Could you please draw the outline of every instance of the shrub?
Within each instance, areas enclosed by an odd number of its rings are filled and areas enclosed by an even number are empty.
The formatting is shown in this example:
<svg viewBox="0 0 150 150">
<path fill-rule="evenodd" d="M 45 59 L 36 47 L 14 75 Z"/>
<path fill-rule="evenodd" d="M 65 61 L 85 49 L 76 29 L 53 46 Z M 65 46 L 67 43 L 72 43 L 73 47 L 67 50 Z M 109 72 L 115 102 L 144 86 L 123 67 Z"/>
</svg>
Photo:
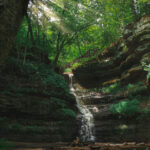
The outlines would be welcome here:
<svg viewBox="0 0 150 150">
<path fill-rule="evenodd" d="M 75 118 L 76 115 L 74 111 L 73 110 L 68 108 L 66 101 L 53 97 L 51 97 L 50 106 L 50 110 L 52 114 L 53 117 L 54 115 L 54 118 L 59 119 L 74 118 Z"/>
<path fill-rule="evenodd" d="M 140 108 L 139 104 L 140 104 L 139 100 L 135 99 L 132 100 L 128 101 L 122 101 L 116 104 L 113 104 L 110 108 L 110 110 L 113 114 L 118 115 L 124 117 L 130 117 L 134 116 L 138 113 L 140 113 L 144 111 Z"/>
<path fill-rule="evenodd" d="M 44 86 L 47 85 L 53 86 L 59 88 L 66 90 L 64 91 L 68 93 L 69 93 L 69 89 L 68 85 L 63 76 L 60 75 L 51 70 L 49 74 L 50 75 L 48 75 L 44 78 L 43 78 L 42 82 Z"/>
<path fill-rule="evenodd" d="M 63 71 L 66 72 L 72 72 L 72 69 L 71 68 L 67 68 Z"/>
<path fill-rule="evenodd" d="M 80 65 L 81 67 L 81 63 L 77 62 L 72 65 L 72 69 L 75 69 L 79 67 Z"/>
<path fill-rule="evenodd" d="M 14 147 L 14 145 L 8 141 L 4 140 L 5 139 L 0 139 L 0 150 L 7 150 Z"/>
<path fill-rule="evenodd" d="M 53 110 L 62 108 L 66 107 L 66 101 L 53 97 L 51 97 L 50 105 L 52 110 L 53 108 Z"/>
<path fill-rule="evenodd" d="M 70 117 L 68 118 L 72 117 L 70 118 L 75 118 L 76 116 L 75 112 L 73 110 L 65 108 L 63 108 L 62 111 L 64 113 L 64 117 L 68 117 L 66 118 Z"/>
<path fill-rule="evenodd" d="M 10 126 L 9 124 L 9 129 L 14 132 L 19 132 L 23 129 L 22 128 L 21 124 L 20 124 L 16 122 L 12 123 Z"/>
<path fill-rule="evenodd" d="M 110 85 L 106 87 L 104 87 L 98 90 L 104 93 L 108 93 L 119 94 L 123 94 L 123 92 L 126 96 L 131 97 L 144 93 L 147 89 L 147 88 L 146 86 L 141 83 L 143 82 L 139 82 L 136 84 L 130 84 L 130 83 L 126 86 L 122 86 L 120 82 L 116 82 L 116 83 Z"/>
<path fill-rule="evenodd" d="M 117 82 L 113 84 L 111 84 L 111 85 L 107 87 L 103 87 L 101 90 L 102 92 L 107 93 L 114 93 L 118 92 L 122 89 L 120 83 L 121 82 Z"/>
<path fill-rule="evenodd" d="M 56 117 L 57 116 L 61 119 L 74 119 L 76 116 L 75 112 L 73 110 L 66 108 L 61 108 L 63 109 L 59 109 L 54 113 L 56 113 Z"/>
<path fill-rule="evenodd" d="M 144 70 L 147 71 L 147 78 L 150 78 L 150 64 L 143 61 L 142 63 L 141 61 L 143 68 L 144 66 Z"/>
<path fill-rule="evenodd" d="M 24 130 L 25 132 L 30 134 L 31 132 L 31 134 L 36 133 L 43 133 L 47 130 L 43 127 L 33 126 L 28 126 L 24 127 Z"/>
</svg>

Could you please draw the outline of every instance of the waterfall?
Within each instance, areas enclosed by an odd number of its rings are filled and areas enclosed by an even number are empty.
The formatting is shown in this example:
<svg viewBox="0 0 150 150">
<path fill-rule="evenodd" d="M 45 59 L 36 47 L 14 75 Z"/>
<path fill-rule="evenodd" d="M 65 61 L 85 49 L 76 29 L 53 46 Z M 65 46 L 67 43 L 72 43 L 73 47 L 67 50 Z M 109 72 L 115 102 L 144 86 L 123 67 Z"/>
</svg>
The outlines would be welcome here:
<svg viewBox="0 0 150 150">
<path fill-rule="evenodd" d="M 77 104 L 77 106 L 80 112 L 80 115 L 78 117 L 81 121 L 81 125 L 80 130 L 79 132 L 81 141 L 86 142 L 95 141 L 94 130 L 94 119 L 92 114 L 88 108 L 86 107 L 87 106 L 82 104 L 80 98 L 82 97 L 78 95 L 76 91 L 73 87 L 72 78 L 73 78 L 73 74 L 69 74 L 70 85 L 68 86 L 70 86 L 70 90 L 73 95 L 75 96 Z"/>
</svg>

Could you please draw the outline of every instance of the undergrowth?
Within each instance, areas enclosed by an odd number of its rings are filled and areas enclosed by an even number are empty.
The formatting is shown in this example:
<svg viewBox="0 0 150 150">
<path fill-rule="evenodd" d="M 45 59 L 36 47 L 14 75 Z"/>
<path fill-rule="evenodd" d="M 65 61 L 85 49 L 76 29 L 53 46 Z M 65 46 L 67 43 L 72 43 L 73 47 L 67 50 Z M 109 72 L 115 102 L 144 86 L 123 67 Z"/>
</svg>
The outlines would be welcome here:
<svg viewBox="0 0 150 150">
<path fill-rule="evenodd" d="M 69 87 L 63 76 L 57 73 L 52 69 L 51 64 L 46 64 L 38 61 L 26 59 L 26 62 L 23 64 L 22 56 L 19 57 L 21 58 L 17 58 L 14 53 L 14 55 L 10 56 L 8 60 L 6 69 L 11 76 L 15 78 L 14 81 L 8 82 L 7 87 L 1 92 L 5 95 L 10 95 L 10 96 L 14 94 L 19 97 L 20 97 L 20 99 L 26 95 L 37 95 L 49 97 L 49 99 L 48 104 L 42 104 L 43 103 L 42 99 L 39 105 L 41 104 L 41 106 L 49 106 L 50 117 L 54 119 L 61 119 L 59 120 L 66 119 L 70 119 L 75 118 L 75 113 L 73 109 L 72 105 L 76 105 L 74 99 L 70 97 Z M 18 80 L 15 80 L 17 76 L 18 79 L 24 80 L 23 82 Z M 28 86 L 26 86 L 26 82 Z"/>
<path fill-rule="evenodd" d="M 131 99 L 133 100 L 123 101 L 118 102 L 120 103 L 114 104 L 110 107 L 110 112 L 111 110 L 112 114 L 117 115 L 120 117 L 133 117 L 137 115 L 137 114 L 148 113 L 148 111 L 149 110 L 140 108 L 140 101 L 137 99 Z"/>
<path fill-rule="evenodd" d="M 9 150 L 15 146 L 11 143 L 12 142 L 7 141 L 4 139 L 0 139 L 0 150 Z"/>
<path fill-rule="evenodd" d="M 116 83 L 97 89 L 92 89 L 92 91 L 100 92 L 104 94 L 110 94 L 117 95 L 111 99 L 118 103 L 112 104 L 112 105 L 109 110 L 114 115 L 121 117 L 132 117 L 138 115 L 136 114 L 140 115 L 137 117 L 144 116 L 149 113 L 149 110 L 146 108 L 141 108 L 140 104 L 143 102 L 146 97 L 147 93 L 147 89 L 146 85 L 145 85 L 141 82 L 139 82 L 135 84 L 131 84 L 131 83 L 125 86 L 120 83 L 122 82 L 116 82 Z M 117 102 L 119 97 L 122 97 L 122 101 Z"/>
<path fill-rule="evenodd" d="M 142 82 L 137 82 L 139 83 L 133 84 L 129 83 L 129 84 L 125 86 L 120 83 L 121 82 L 117 82 L 108 86 L 103 87 L 98 89 L 90 89 L 90 91 L 101 92 L 105 94 L 110 94 L 108 93 L 119 95 L 123 95 L 127 97 L 130 96 L 128 97 L 132 96 L 139 95 L 145 92 L 146 92 L 147 88 Z"/>
</svg>

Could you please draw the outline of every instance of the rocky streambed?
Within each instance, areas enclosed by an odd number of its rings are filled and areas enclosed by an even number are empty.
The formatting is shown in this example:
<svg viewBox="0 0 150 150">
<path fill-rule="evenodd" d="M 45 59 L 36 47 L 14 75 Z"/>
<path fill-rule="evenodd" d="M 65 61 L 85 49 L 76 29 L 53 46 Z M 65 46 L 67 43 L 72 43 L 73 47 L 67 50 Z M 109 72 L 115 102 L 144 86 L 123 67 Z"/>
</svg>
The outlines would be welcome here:
<svg viewBox="0 0 150 150">
<path fill-rule="evenodd" d="M 81 143 L 77 145 L 72 145 L 75 143 L 17 143 L 16 141 L 16 148 L 12 149 L 13 150 L 149 150 L 150 148 L 150 143 L 134 143 L 136 142 L 128 143 L 120 143 L 116 144 L 112 143 L 92 143 L 94 144 L 86 143 Z"/>
<path fill-rule="evenodd" d="M 86 89 L 84 88 L 75 81 L 74 80 L 73 85 L 73 86 L 76 91 L 76 92 L 80 98 L 80 104 L 84 105 L 91 113 L 93 116 L 94 122 L 94 132 L 95 142 L 110 142 L 117 143 L 132 142 L 136 142 L 138 143 L 143 142 L 147 142 L 149 141 L 150 129 L 150 124 L 147 118 L 139 119 L 140 115 L 141 114 L 137 114 L 133 117 L 123 117 L 116 115 L 113 114 L 110 110 L 111 106 L 119 102 L 125 102 L 127 101 L 126 97 L 124 97 L 121 95 L 104 94 L 99 92 L 90 92 Z"/>
</svg>

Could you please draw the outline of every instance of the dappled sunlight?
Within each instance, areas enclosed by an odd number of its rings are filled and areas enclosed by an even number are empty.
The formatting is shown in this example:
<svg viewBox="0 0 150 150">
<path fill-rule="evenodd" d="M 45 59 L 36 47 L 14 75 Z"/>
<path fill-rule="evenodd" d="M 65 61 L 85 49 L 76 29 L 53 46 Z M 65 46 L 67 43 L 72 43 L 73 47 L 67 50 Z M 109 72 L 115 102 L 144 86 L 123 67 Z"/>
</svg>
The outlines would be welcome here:
<svg viewBox="0 0 150 150">
<path fill-rule="evenodd" d="M 36 1 L 36 4 L 32 3 L 34 4 L 30 4 L 29 8 L 33 15 L 35 15 L 35 18 L 36 16 L 38 20 L 41 25 L 43 25 L 42 21 L 41 20 L 44 15 L 45 17 L 47 21 L 47 22 L 51 22 L 54 23 L 59 30 L 65 33 L 71 33 L 71 30 L 63 23 L 62 18 L 59 17 L 55 11 L 51 8 L 47 6 L 47 5 L 40 1 Z M 55 2 L 57 4 L 59 5 L 57 6 L 60 6 L 60 2 L 58 3 Z M 55 1 L 51 1 L 53 2 Z"/>
<path fill-rule="evenodd" d="M 47 16 L 46 17 L 50 18 L 50 21 L 59 21 L 60 19 L 58 15 L 54 12 L 53 12 L 52 8 L 50 8 L 45 4 L 40 1 L 38 1 L 38 4 L 42 10 L 43 11 L 39 13 L 45 13 L 43 14 Z"/>
<path fill-rule="evenodd" d="M 57 28 L 64 33 L 68 33 L 66 34 L 71 33 L 72 33 L 72 31 L 64 25 L 62 25 L 64 24 L 60 22 L 56 23 L 58 22 L 54 22 Z"/>
<path fill-rule="evenodd" d="M 89 7 L 82 4 L 83 3 L 78 3 L 78 6 L 81 12 L 86 10 L 88 12 L 92 13 L 96 13 L 96 10 L 93 9 Z"/>
<path fill-rule="evenodd" d="M 61 32 L 69 34 L 73 32 L 70 28 L 71 27 L 67 26 L 64 20 L 66 19 L 64 17 L 63 19 L 60 15 L 63 15 L 64 11 L 70 13 L 70 8 L 66 8 L 66 6 L 64 6 L 69 4 L 67 3 L 71 3 L 68 5 L 72 5 L 73 8 L 78 8 L 78 12 L 80 13 L 71 14 L 73 18 L 74 16 L 78 21 L 77 17 L 78 18 L 86 17 L 85 16 L 85 12 L 87 16 L 89 16 L 96 13 L 97 12 L 93 9 L 81 3 L 75 2 L 76 1 L 71 1 L 67 2 L 67 0 L 50 0 L 50 2 L 47 1 L 43 2 L 39 0 L 38 0 L 34 2 L 29 4 L 29 9 L 31 13 L 31 19 L 33 14 L 38 20 L 40 25 L 43 25 L 42 18 L 45 17 L 45 18 L 47 21 L 47 22 L 55 24 L 55 25 Z M 59 14 L 51 7 L 51 4 L 55 4 L 59 9 L 60 7 L 62 12 Z M 98 21 L 100 19 L 95 19 L 95 21 Z M 72 23 L 69 20 L 66 21 Z M 82 16 L 83 14 L 84 16 Z"/>
<path fill-rule="evenodd" d="M 33 14 L 34 14 L 34 13 L 39 15 L 39 18 L 43 16 L 43 13 L 48 19 L 49 17 L 49 21 L 56 21 L 60 20 L 60 19 L 56 13 L 54 12 L 53 11 L 50 7 L 49 9 L 48 6 L 42 2 L 41 1 L 37 1 L 36 6 L 35 4 L 31 4 L 29 8 Z M 38 4 L 38 8 L 37 6 Z"/>
<path fill-rule="evenodd" d="M 51 2 L 57 5 L 63 9 L 64 9 L 64 0 L 50 0 Z"/>
<path fill-rule="evenodd" d="M 122 130 L 124 130 L 128 129 L 128 125 L 124 124 L 122 124 L 118 127 Z"/>
</svg>

